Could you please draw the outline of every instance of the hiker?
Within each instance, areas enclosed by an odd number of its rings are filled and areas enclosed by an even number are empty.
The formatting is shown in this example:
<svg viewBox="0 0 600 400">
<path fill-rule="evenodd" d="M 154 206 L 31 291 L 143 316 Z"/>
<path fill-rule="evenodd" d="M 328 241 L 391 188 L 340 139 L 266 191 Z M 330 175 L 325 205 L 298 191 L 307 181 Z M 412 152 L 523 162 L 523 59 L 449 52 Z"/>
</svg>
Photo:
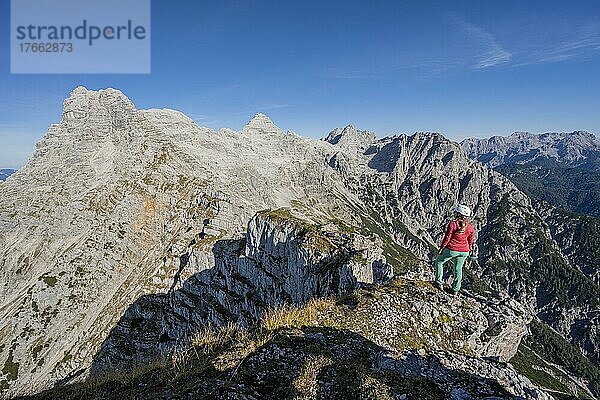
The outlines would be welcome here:
<svg viewBox="0 0 600 400">
<path fill-rule="evenodd" d="M 474 239 L 474 228 L 467 220 L 471 215 L 471 209 L 465 205 L 459 204 L 454 210 L 454 220 L 449 223 L 447 227 L 445 236 L 441 245 L 440 251 L 435 261 L 435 286 L 440 289 L 443 289 L 443 267 L 446 262 L 452 260 L 454 267 L 454 279 L 451 287 L 452 294 L 456 294 L 460 291 L 462 276 L 462 269 L 465 262 L 473 245 Z"/>
</svg>

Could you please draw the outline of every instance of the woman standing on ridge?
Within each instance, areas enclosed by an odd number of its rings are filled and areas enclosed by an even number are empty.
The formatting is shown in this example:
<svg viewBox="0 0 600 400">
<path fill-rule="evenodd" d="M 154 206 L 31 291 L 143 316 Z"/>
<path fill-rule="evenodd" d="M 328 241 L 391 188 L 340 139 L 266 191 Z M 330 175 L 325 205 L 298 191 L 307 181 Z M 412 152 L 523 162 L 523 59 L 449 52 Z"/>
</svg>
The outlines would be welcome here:
<svg viewBox="0 0 600 400">
<path fill-rule="evenodd" d="M 468 256 L 474 241 L 474 228 L 467 220 L 471 215 L 471 209 L 464 205 L 459 204 L 454 210 L 454 220 L 449 223 L 447 227 L 445 236 L 438 255 L 435 262 L 435 286 L 440 289 L 444 289 L 442 281 L 443 275 L 443 267 L 446 262 L 452 260 L 454 265 L 454 279 L 452 285 L 452 293 L 455 294 L 460 291 L 462 278 L 462 268 Z"/>
</svg>

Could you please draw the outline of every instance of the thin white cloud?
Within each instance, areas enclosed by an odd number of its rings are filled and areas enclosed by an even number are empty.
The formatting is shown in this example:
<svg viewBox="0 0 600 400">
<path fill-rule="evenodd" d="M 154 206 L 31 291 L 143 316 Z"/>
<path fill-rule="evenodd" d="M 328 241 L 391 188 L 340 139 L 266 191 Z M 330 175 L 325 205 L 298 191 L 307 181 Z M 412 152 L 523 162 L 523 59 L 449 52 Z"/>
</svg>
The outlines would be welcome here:
<svg viewBox="0 0 600 400">
<path fill-rule="evenodd" d="M 565 61 L 573 59 L 583 59 L 597 54 L 597 50 L 600 50 L 600 24 L 595 24 L 586 26 L 571 34 L 564 37 L 558 44 L 552 43 L 540 48 L 533 50 L 528 56 L 529 59 L 519 65 L 525 65 L 551 63 Z"/>
<path fill-rule="evenodd" d="M 479 69 L 491 67 L 500 64 L 505 63 L 510 61 L 512 57 L 511 53 L 499 47 L 499 48 L 489 52 L 485 54 L 483 58 L 474 66 Z"/>
<path fill-rule="evenodd" d="M 456 60 L 440 57 L 426 56 L 411 54 L 402 57 L 389 60 L 384 60 L 375 65 L 371 65 L 356 68 L 338 67 L 327 68 L 322 75 L 327 78 L 351 80 L 377 80 L 392 74 L 403 73 L 416 73 L 421 80 L 428 80 L 436 78 L 442 75 L 448 71 L 463 65 L 463 60 Z"/>
<path fill-rule="evenodd" d="M 476 62 L 471 66 L 478 69 L 482 69 L 509 62 L 512 58 L 512 53 L 503 48 L 497 41 L 494 36 L 480 27 L 471 23 L 456 15 L 451 15 L 450 18 L 469 38 L 481 51 L 476 58 Z"/>
<path fill-rule="evenodd" d="M 460 37 L 460 42 L 456 43 L 450 40 L 449 47 L 440 49 L 439 47 L 424 53 L 405 53 L 399 54 L 397 50 L 393 48 L 383 54 L 376 54 L 361 63 L 356 64 L 346 63 L 325 69 L 322 75 L 327 78 L 351 80 L 377 80 L 393 74 L 403 73 L 425 81 L 438 78 L 455 69 L 466 68 L 483 69 L 510 62 L 513 57 L 512 53 L 503 48 L 492 34 L 454 14 L 448 14 L 447 17 L 454 29 L 460 31 L 467 39 Z"/>
<path fill-rule="evenodd" d="M 202 121 L 209 119 L 209 117 L 208 116 L 203 114 L 189 113 L 185 113 L 188 117 L 197 122 Z"/>
</svg>

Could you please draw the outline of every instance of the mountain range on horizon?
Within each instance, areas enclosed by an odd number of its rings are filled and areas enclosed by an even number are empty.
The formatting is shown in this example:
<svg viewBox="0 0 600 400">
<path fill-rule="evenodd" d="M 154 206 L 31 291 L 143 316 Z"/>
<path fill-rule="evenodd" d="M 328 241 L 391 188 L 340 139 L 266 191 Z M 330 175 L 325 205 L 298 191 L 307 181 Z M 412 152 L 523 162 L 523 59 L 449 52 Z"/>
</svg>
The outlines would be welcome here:
<svg viewBox="0 0 600 400">
<path fill-rule="evenodd" d="M 78 86 L 65 101 L 62 121 L 51 126 L 27 163 L 0 185 L 0 388 L 6 395 L 31 394 L 56 386 L 45 398 L 59 398 L 96 377 L 190 347 L 207 326 L 225 327 L 232 323 L 250 330 L 275 308 L 302 307 L 337 296 L 338 302 L 324 304 L 302 325 L 277 329 L 256 350 L 239 357 L 237 368 L 224 367 L 191 379 L 197 387 L 177 386 L 181 396 L 195 396 L 200 389 L 240 396 L 274 396 L 268 381 L 255 381 L 251 371 L 261 370 L 268 377 L 276 372 L 264 360 L 280 350 L 287 361 L 277 367 L 295 377 L 316 370 L 305 386 L 289 381 L 298 395 L 345 398 L 334 390 L 340 382 L 344 357 L 373 359 L 351 371 L 350 387 L 401 396 L 418 387 L 439 397 L 483 398 L 482 386 L 495 398 L 598 398 L 600 391 L 600 266 L 595 255 L 600 226 L 593 210 L 584 213 L 568 195 L 566 208 L 560 196 L 549 197 L 519 180 L 531 171 L 596 174 L 600 150 L 598 139 L 588 132 L 513 135 L 453 142 L 436 133 L 421 132 L 383 137 L 348 126 L 335 129 L 319 141 L 281 130 L 265 114 L 258 113 L 239 131 L 205 129 L 180 112 L 166 109 L 138 110 L 124 94 L 113 88 L 94 92 Z M 462 201 L 471 206 L 480 249 L 479 266 L 465 270 L 466 296 L 454 300 L 428 283 L 432 276 L 430 265 L 453 206 Z M 305 366 L 297 366 L 298 342 L 320 347 L 319 354 L 303 354 Z M 407 385 L 396 386 L 379 373 L 385 371 Z M 159 396 L 141 393 L 124 383 L 117 390 L 132 390 L 136 396 Z M 417 380 L 418 368 L 436 372 Z M 236 385 L 221 386 L 225 377 Z M 477 387 L 467 382 L 488 382 Z"/>
<path fill-rule="evenodd" d="M 460 143 L 468 156 L 486 164 L 508 177 L 522 190 L 531 196 L 550 203 L 562 209 L 581 214 L 600 216 L 600 140 L 590 132 L 576 131 L 571 133 L 549 133 L 538 135 L 523 133 L 515 133 L 507 137 L 494 137 L 486 139 L 465 139 Z"/>
<path fill-rule="evenodd" d="M 582 129 L 570 132 L 547 132 L 535 133 L 524 131 L 514 131 L 510 134 L 502 135 L 479 136 L 475 135 L 460 141 L 468 155 L 493 167 L 503 164 L 519 162 L 521 158 L 527 160 L 527 151 L 538 152 L 535 157 L 548 157 L 556 159 L 571 165 L 578 165 L 578 162 L 570 162 L 579 159 L 585 159 L 584 153 L 592 148 L 595 153 L 600 147 L 600 139 L 593 133 Z M 18 165 L 9 167 L 0 168 L 0 181 L 5 179 L 11 174 L 18 170 Z M 570 148 L 573 154 L 557 154 L 566 150 Z M 335 128 L 329 135 L 345 128 Z M 354 124 L 350 123 L 345 126 L 354 129 Z M 495 151 L 501 153 L 494 157 L 491 153 Z M 221 130 L 234 130 L 224 126 Z M 381 137 L 374 132 L 369 132 L 376 137 Z M 417 131 L 414 133 L 423 132 L 438 133 L 429 131 Z M 267 115 L 257 111 L 256 115 Z M 326 135 L 321 138 L 326 139 Z"/>
<path fill-rule="evenodd" d="M 530 163 L 542 159 L 551 159 L 569 166 L 579 166 L 598 167 L 596 163 L 600 150 L 600 140 L 593 134 L 586 131 L 574 131 L 569 133 L 563 132 L 557 132 L 538 134 L 523 132 L 515 132 L 508 136 L 493 136 L 489 138 L 481 139 L 469 138 L 460 142 L 462 146 L 468 155 L 492 167 L 496 167 L 504 164 L 523 163 Z"/>
</svg>

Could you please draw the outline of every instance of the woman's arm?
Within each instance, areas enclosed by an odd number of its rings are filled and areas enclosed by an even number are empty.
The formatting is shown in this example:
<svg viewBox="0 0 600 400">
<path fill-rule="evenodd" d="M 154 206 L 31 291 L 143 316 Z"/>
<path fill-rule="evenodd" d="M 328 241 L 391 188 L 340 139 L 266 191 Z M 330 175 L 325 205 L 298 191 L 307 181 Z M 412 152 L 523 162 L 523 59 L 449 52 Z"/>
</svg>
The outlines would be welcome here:
<svg viewBox="0 0 600 400">
<path fill-rule="evenodd" d="M 469 231 L 469 235 L 467 236 L 467 240 L 469 247 L 469 249 L 471 249 L 473 245 L 474 241 L 474 228 L 471 228 Z"/>
<path fill-rule="evenodd" d="M 443 238 L 442 244 L 440 248 L 440 251 L 448 245 L 451 239 L 451 238 L 453 231 L 452 226 L 452 222 L 450 222 L 447 227 L 447 228 L 444 239 Z"/>
</svg>

